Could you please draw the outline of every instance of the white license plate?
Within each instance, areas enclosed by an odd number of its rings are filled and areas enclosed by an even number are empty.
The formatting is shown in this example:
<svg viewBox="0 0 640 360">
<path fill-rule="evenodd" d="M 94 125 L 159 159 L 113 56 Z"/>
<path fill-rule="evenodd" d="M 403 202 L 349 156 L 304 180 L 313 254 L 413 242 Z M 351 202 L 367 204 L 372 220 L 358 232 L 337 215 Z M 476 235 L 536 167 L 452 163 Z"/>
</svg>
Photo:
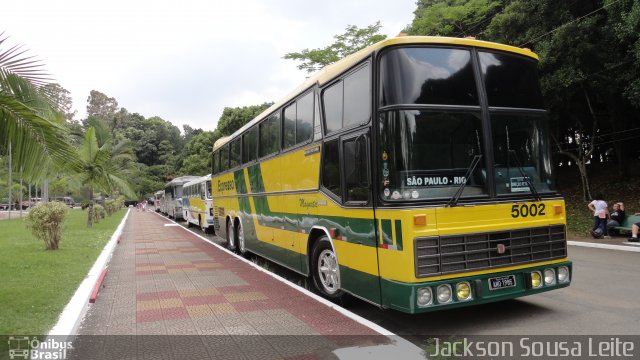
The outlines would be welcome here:
<svg viewBox="0 0 640 360">
<path fill-rule="evenodd" d="M 515 275 L 506 275 L 508 276 L 503 276 L 491 278 L 489 278 L 489 289 L 491 290 L 495 290 L 513 287 L 517 286 L 516 285 L 516 280 Z"/>
</svg>

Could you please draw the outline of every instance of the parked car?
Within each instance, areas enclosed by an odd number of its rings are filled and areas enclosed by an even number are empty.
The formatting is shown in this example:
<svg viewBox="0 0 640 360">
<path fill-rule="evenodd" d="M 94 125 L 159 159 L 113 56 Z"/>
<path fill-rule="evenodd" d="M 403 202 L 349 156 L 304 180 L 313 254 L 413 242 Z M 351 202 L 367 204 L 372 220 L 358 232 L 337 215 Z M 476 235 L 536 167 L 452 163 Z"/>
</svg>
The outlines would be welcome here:
<svg viewBox="0 0 640 360">
<path fill-rule="evenodd" d="M 71 197 L 55 197 L 57 198 L 52 198 L 51 201 L 56 201 L 61 202 L 71 207 L 72 208 L 76 205 L 74 199 Z"/>
</svg>

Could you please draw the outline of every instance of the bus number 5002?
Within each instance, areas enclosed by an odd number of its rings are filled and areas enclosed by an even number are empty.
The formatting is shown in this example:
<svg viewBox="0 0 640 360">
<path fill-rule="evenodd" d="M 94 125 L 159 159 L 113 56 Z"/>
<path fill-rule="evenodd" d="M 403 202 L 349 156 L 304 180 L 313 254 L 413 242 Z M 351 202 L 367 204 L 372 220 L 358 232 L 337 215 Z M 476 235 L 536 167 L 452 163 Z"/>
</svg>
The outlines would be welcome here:
<svg viewBox="0 0 640 360">
<path fill-rule="evenodd" d="M 513 218 L 524 217 L 532 216 L 532 217 L 545 215 L 545 206 L 544 202 L 539 204 L 534 204 L 526 205 L 528 204 L 518 205 L 513 205 L 511 209 L 511 215 Z"/>
</svg>

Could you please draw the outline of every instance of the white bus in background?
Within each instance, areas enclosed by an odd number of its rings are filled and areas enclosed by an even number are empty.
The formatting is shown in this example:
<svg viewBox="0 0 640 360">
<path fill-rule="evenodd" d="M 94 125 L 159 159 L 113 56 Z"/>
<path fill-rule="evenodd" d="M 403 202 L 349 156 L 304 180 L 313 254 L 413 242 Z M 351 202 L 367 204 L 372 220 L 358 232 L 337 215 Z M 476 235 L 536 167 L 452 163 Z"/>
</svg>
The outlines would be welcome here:
<svg viewBox="0 0 640 360">
<path fill-rule="evenodd" d="M 213 205 L 211 187 L 211 174 L 201 177 L 184 184 L 183 189 L 183 212 L 189 226 L 194 225 L 198 226 L 205 232 L 213 228 L 214 222 Z"/>
<path fill-rule="evenodd" d="M 195 176 L 183 176 L 174 179 L 165 185 L 164 196 L 164 202 L 163 207 L 167 216 L 177 220 L 184 220 L 183 213 L 182 196 L 183 198 L 183 185 L 189 181 L 199 178 Z"/>
<path fill-rule="evenodd" d="M 160 190 L 154 193 L 154 205 L 156 213 L 157 212 L 161 212 L 161 206 L 164 196 L 164 190 Z"/>
</svg>

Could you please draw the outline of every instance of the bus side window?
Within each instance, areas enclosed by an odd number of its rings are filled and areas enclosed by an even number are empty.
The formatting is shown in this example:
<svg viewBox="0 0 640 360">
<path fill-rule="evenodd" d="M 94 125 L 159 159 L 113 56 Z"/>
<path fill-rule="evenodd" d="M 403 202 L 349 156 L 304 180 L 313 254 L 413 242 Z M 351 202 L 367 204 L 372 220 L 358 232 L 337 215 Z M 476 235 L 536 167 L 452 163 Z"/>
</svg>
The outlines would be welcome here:
<svg viewBox="0 0 640 360">
<path fill-rule="evenodd" d="M 344 140 L 343 145 L 343 154 L 345 178 L 346 198 L 346 202 L 368 202 L 370 190 L 368 175 L 367 137 L 363 134 L 356 137 Z"/>
<path fill-rule="evenodd" d="M 323 146 L 322 182 L 322 185 L 328 190 L 340 199 L 342 198 L 342 193 L 340 179 L 340 167 L 339 144 L 338 139 L 326 142 L 325 142 Z"/>
</svg>

